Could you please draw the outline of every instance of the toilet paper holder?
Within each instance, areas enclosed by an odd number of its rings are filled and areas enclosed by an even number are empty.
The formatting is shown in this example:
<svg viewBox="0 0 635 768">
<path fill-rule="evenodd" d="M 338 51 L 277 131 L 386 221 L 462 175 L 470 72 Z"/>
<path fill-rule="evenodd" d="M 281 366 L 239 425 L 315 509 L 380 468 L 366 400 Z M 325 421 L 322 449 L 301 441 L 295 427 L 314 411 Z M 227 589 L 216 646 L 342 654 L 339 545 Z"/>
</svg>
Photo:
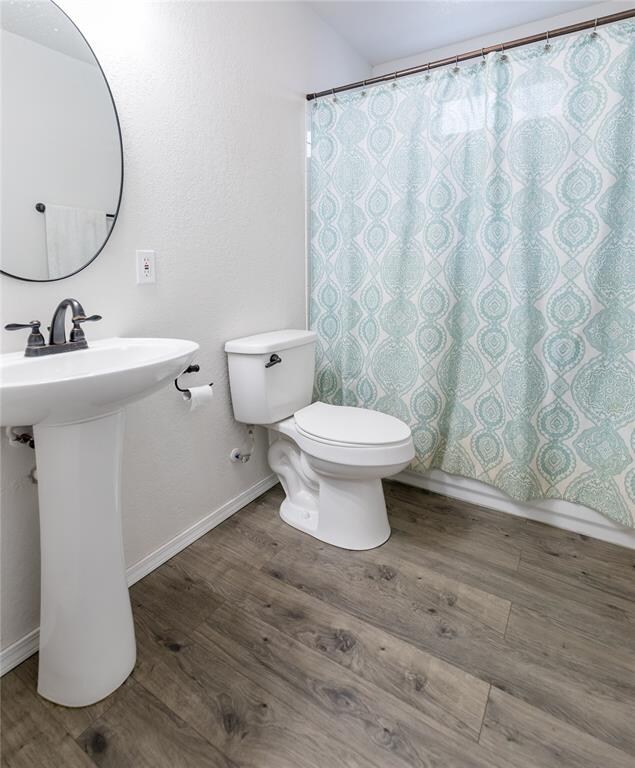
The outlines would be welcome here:
<svg viewBox="0 0 635 768">
<path fill-rule="evenodd" d="M 190 364 L 180 375 L 180 376 L 191 373 L 198 372 L 200 371 L 200 366 L 197 364 Z M 178 376 L 174 381 L 174 385 L 178 391 L 184 394 L 187 394 L 191 391 L 187 388 L 183 388 L 179 386 Z M 209 387 L 213 387 L 213 382 L 209 382 Z"/>
</svg>

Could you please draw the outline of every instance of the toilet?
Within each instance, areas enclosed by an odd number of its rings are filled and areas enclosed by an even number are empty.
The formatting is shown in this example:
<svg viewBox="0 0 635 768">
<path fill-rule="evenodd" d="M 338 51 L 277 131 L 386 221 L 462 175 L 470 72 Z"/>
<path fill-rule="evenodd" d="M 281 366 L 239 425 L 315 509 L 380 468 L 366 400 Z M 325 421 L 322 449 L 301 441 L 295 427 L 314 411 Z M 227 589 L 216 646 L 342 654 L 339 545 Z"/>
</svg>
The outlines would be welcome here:
<svg viewBox="0 0 635 768">
<path fill-rule="evenodd" d="M 353 550 L 364 550 L 379 546 L 388 539 L 390 532 L 381 480 L 404 470 L 415 456 L 410 428 L 397 418 L 368 409 L 311 402 L 315 369 L 316 332 L 303 330 L 280 330 L 228 341 L 224 347 L 228 357 L 229 376 L 234 415 L 238 422 L 267 427 L 270 436 L 269 463 L 278 476 L 286 495 L 280 509 L 281 518 L 290 525 L 332 545 Z"/>
</svg>

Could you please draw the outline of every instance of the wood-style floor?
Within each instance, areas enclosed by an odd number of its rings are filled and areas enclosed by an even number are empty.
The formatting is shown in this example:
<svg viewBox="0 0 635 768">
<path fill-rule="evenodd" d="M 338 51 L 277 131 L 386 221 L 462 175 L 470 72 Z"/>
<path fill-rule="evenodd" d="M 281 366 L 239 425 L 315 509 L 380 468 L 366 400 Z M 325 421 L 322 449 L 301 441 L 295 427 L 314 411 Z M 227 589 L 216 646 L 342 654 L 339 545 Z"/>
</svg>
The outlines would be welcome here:
<svg viewBox="0 0 635 768">
<path fill-rule="evenodd" d="M 635 766 L 635 553 L 553 528 L 392 483 L 385 484 L 393 532 L 385 546 L 358 554 L 327 546 L 284 525 L 276 514 L 282 491 L 276 487 L 131 588 L 138 644 L 138 661 L 132 677 L 114 695 L 92 707 L 74 711 L 53 705 L 36 696 L 37 656 L 30 659 L 2 679 L 2 765 L 14 767 L 167 768 L 248 766 L 254 768 L 461 768 L 472 765 L 481 768 L 611 768 Z"/>
</svg>

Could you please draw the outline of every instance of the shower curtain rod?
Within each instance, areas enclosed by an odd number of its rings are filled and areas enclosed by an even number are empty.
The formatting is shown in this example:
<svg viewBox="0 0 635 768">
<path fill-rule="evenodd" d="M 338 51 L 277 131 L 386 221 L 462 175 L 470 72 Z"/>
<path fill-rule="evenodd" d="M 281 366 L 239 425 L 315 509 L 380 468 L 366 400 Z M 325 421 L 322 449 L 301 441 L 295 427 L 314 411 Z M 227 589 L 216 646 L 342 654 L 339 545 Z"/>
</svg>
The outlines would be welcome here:
<svg viewBox="0 0 635 768">
<path fill-rule="evenodd" d="M 503 43 L 490 46 L 416 66 L 322 91 L 305 95 L 307 101 L 367 86 L 393 81 L 399 78 L 421 73 L 437 68 L 483 56 L 496 51 L 505 52 L 503 51 L 544 40 L 548 42 L 552 38 L 593 28 L 603 25 L 635 17 L 635 8 L 632 9 L 586 21 Z"/>
</svg>

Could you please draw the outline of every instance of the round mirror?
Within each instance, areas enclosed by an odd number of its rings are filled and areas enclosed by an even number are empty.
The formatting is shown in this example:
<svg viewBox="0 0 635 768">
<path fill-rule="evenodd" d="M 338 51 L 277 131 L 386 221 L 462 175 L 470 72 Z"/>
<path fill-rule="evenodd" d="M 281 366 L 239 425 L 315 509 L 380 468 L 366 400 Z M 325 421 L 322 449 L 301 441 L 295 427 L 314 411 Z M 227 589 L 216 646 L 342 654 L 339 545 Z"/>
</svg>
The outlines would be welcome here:
<svg viewBox="0 0 635 768">
<path fill-rule="evenodd" d="M 63 279 L 83 269 L 100 253 L 112 232 L 120 205 L 123 176 L 123 156 L 119 123 L 113 98 L 101 67 L 85 38 L 64 12 L 50 0 L 0 0 L 2 116 L 1 162 L 2 166 L 1 241 L 0 272 L 16 278 L 33 281 L 46 281 Z"/>
</svg>

